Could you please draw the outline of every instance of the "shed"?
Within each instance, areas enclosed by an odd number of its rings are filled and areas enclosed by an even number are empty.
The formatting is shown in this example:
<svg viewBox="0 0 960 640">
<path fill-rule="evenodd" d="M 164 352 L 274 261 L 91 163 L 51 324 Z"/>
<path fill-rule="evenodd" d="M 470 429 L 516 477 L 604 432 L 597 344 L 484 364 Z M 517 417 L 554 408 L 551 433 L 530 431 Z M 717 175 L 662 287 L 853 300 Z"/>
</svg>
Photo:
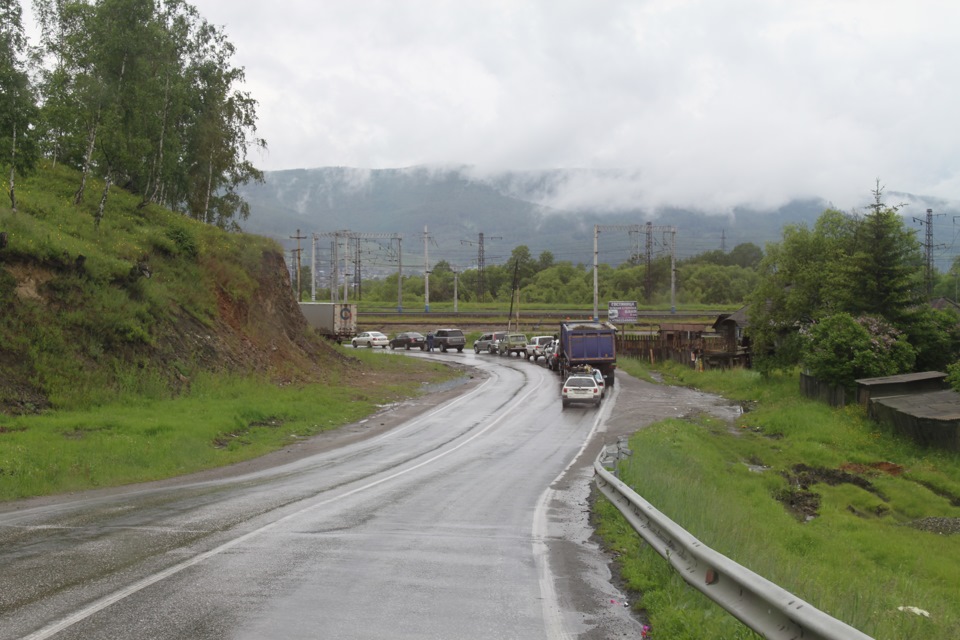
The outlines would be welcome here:
<svg viewBox="0 0 960 640">
<path fill-rule="evenodd" d="M 873 399 L 870 403 L 869 414 L 876 420 L 892 425 L 898 432 L 911 438 L 919 444 L 960 452 L 960 394 L 950 389 L 932 392 L 886 397 Z"/>
<path fill-rule="evenodd" d="M 744 336 L 744 332 L 749 322 L 747 314 L 748 306 L 745 306 L 731 314 L 721 314 L 713 326 L 716 332 L 722 336 L 725 344 L 725 350 L 729 352 L 734 352 L 743 344 Z"/>
<path fill-rule="evenodd" d="M 875 399 L 910 394 L 917 394 L 948 389 L 945 373 L 933 371 L 934 372 L 921 372 L 855 380 L 857 387 L 857 402 L 869 410 L 870 401 Z"/>
</svg>

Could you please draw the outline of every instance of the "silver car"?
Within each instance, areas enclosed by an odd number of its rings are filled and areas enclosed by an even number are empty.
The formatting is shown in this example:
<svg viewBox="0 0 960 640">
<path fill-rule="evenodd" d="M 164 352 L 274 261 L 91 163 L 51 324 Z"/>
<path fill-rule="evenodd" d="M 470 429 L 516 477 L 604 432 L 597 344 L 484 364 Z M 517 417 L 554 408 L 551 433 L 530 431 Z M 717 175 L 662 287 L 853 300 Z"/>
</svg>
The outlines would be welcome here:
<svg viewBox="0 0 960 640">
<path fill-rule="evenodd" d="M 506 334 L 506 332 L 493 332 L 482 334 L 474 343 L 474 351 L 478 354 L 482 352 L 493 353 L 497 353 L 497 344 Z"/>
</svg>

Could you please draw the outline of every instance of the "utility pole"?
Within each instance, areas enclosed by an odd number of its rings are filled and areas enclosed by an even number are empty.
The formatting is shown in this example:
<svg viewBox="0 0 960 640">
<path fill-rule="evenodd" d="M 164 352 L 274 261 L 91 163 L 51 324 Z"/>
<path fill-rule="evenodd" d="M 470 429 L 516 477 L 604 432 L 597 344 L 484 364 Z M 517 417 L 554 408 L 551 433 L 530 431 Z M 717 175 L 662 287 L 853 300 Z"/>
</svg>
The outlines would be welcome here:
<svg viewBox="0 0 960 640">
<path fill-rule="evenodd" d="M 301 263 L 301 251 L 300 240 L 306 239 L 306 236 L 301 236 L 299 228 L 296 231 L 296 235 L 289 238 L 297 240 L 296 257 L 296 276 L 295 280 L 296 284 L 296 292 L 297 302 L 301 301 L 301 291 L 300 287 L 301 281 L 300 277 Z"/>
<path fill-rule="evenodd" d="M 428 253 L 429 237 L 428 228 L 425 224 L 423 233 L 424 247 L 424 257 L 425 261 L 424 266 L 424 284 L 425 306 L 425 312 L 429 314 L 429 274 L 430 274 Z"/>
<path fill-rule="evenodd" d="M 339 246 L 339 237 L 334 234 L 334 238 L 331 242 L 331 253 L 332 257 L 331 274 L 331 284 L 330 288 L 331 296 L 331 302 L 339 302 L 339 258 L 338 254 Z"/>
<path fill-rule="evenodd" d="M 517 321 L 516 330 L 519 331 L 519 292 L 518 288 L 519 280 L 519 260 L 515 260 L 515 266 L 511 291 L 511 300 L 510 309 L 508 313 L 508 320 L 507 331 L 509 332 L 511 329 L 514 310 L 514 303 L 516 300 L 517 308 Z"/>
<path fill-rule="evenodd" d="M 485 291 L 484 272 L 485 265 L 484 242 L 484 236 L 483 232 L 479 232 L 478 237 L 478 278 L 477 285 L 478 301 L 483 302 L 483 296 Z"/>
<path fill-rule="evenodd" d="M 459 272 L 456 266 L 451 265 L 453 270 L 454 278 L 454 289 L 453 293 L 454 305 L 454 314 L 458 313 L 458 284 Z"/>
<path fill-rule="evenodd" d="M 361 258 L 361 238 L 357 234 L 354 238 L 354 247 L 355 251 L 354 256 L 354 296 L 357 301 L 361 301 L 362 297 Z"/>
<path fill-rule="evenodd" d="M 316 244 L 317 240 L 315 236 L 311 236 L 311 302 L 316 302 L 316 286 L 317 274 L 314 268 L 316 264 Z"/>
<path fill-rule="evenodd" d="M 402 241 L 402 237 L 397 234 L 396 239 L 398 243 L 398 298 L 397 309 L 398 313 L 402 313 Z"/>
<path fill-rule="evenodd" d="M 652 299 L 653 286 L 652 265 L 653 233 L 653 226 L 651 222 L 647 222 L 645 226 L 646 230 L 645 259 L 645 293 L 646 301 L 649 305 Z"/>
</svg>

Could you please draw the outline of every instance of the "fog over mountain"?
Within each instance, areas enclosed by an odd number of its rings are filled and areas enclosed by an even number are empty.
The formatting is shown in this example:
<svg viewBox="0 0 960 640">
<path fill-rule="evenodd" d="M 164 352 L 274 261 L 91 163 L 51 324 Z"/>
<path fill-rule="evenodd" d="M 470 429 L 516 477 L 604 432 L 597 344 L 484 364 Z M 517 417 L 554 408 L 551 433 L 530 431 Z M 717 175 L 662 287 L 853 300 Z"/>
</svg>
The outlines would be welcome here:
<svg viewBox="0 0 960 640">
<path fill-rule="evenodd" d="M 468 166 L 424 166 L 398 169 L 365 169 L 334 167 L 266 172 L 264 184 L 246 186 L 241 193 L 251 206 L 251 215 L 243 229 L 276 238 L 289 249 L 296 247 L 295 233 L 309 237 L 317 233 L 319 250 L 329 252 L 329 234 L 343 229 L 384 238 L 368 238 L 383 247 L 371 249 L 373 264 L 397 262 L 386 236 L 401 235 L 404 267 L 422 271 L 426 250 L 431 265 L 442 259 L 462 269 L 477 266 L 480 234 L 484 234 L 484 256 L 486 264 L 504 263 L 515 246 L 527 245 L 535 258 L 543 251 L 550 251 L 556 260 L 593 264 L 593 225 L 602 225 L 598 245 L 600 261 L 616 265 L 636 254 L 668 255 L 673 237 L 667 229 L 676 228 L 676 256 L 680 259 L 749 242 L 761 247 L 781 239 L 784 224 L 812 224 L 831 203 L 823 199 L 795 200 L 775 209 L 761 210 L 744 206 L 718 210 L 671 207 L 647 208 L 638 205 L 645 197 L 634 172 L 579 170 L 509 171 L 485 173 Z M 947 270 L 958 249 L 954 219 L 960 212 L 957 203 L 884 190 L 885 204 L 902 206 L 901 213 L 911 227 L 917 229 L 919 241 L 925 242 L 926 209 L 933 209 L 934 255 L 938 269 Z M 852 212 L 867 212 L 875 185 L 864 185 L 863 205 Z M 632 233 L 630 226 L 652 224 L 653 233 Z"/>
</svg>

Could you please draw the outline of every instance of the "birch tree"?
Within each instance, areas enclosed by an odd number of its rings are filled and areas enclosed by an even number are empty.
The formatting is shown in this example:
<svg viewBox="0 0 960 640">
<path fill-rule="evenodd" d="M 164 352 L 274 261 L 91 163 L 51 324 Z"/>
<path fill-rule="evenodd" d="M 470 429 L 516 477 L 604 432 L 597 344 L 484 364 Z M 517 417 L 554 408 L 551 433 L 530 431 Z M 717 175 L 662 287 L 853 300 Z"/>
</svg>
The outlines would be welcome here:
<svg viewBox="0 0 960 640">
<path fill-rule="evenodd" d="M 36 119 L 35 97 L 25 69 L 27 53 L 27 43 L 22 24 L 22 11 L 19 0 L 0 0 L 0 167 L 9 168 L 8 195 L 13 211 L 17 210 L 16 187 L 16 175 L 32 169 L 36 161 L 36 152 L 32 127 Z"/>
</svg>

